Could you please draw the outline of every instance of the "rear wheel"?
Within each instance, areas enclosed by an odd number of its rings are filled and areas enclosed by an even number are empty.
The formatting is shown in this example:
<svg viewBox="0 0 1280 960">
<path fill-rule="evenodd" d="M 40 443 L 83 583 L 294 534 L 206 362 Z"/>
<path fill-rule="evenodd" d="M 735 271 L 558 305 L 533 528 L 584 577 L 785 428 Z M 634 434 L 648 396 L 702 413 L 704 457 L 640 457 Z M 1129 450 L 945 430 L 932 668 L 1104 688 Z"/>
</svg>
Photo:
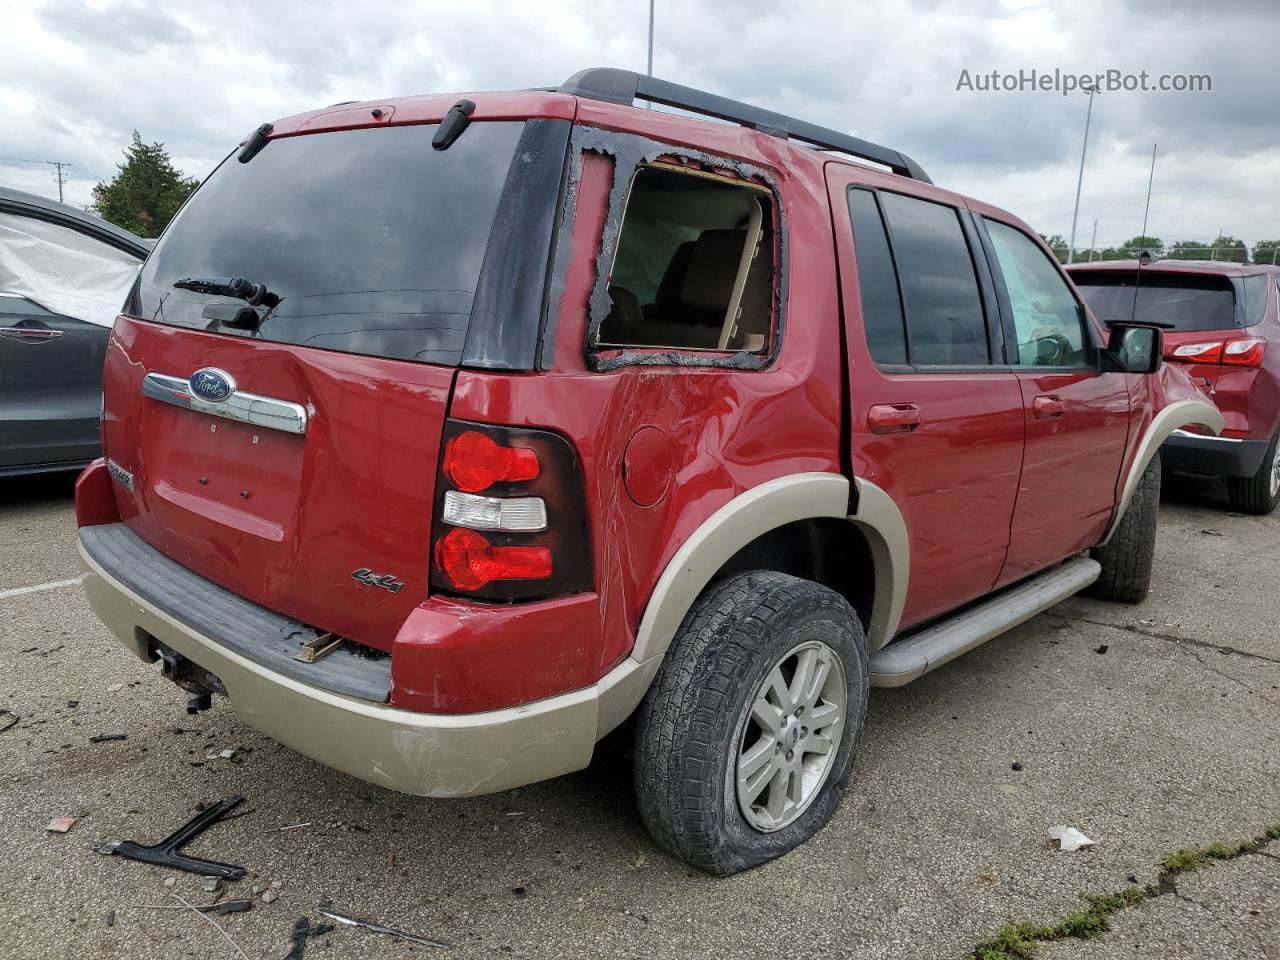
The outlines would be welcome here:
<svg viewBox="0 0 1280 960">
<path fill-rule="evenodd" d="M 869 681 L 865 640 L 859 620 L 843 597 L 815 583 L 767 570 L 736 575 L 707 590 L 687 615 L 638 714 L 634 774 L 639 811 L 654 840 L 669 853 L 709 873 L 727 875 L 767 862 L 802 844 L 830 819 L 843 793 L 863 729 Z"/>
<path fill-rule="evenodd" d="M 1228 478 L 1227 483 L 1229 501 L 1234 510 L 1257 515 L 1271 514 L 1280 502 L 1280 431 L 1273 437 L 1261 464 L 1254 476 L 1246 478 Z"/>
<path fill-rule="evenodd" d="M 1107 544 L 1092 551 L 1093 558 L 1101 564 L 1102 570 L 1100 577 L 1086 592 L 1099 598 L 1130 603 L 1141 602 L 1148 594 L 1153 564 L 1161 485 L 1160 457 L 1158 451 L 1146 468 L 1113 535 Z"/>
</svg>

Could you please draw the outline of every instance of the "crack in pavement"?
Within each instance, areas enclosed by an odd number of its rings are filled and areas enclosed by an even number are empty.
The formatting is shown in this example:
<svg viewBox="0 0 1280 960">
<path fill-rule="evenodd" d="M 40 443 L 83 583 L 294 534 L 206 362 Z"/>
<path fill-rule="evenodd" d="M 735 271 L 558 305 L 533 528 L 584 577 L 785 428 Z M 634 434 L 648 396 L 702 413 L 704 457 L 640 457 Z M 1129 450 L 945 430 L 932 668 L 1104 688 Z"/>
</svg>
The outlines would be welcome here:
<svg viewBox="0 0 1280 960">
<path fill-rule="evenodd" d="M 1074 617 L 1059 613 L 1054 613 L 1049 615 L 1062 620 L 1099 626 L 1177 644 L 1212 650 L 1226 655 L 1236 655 L 1269 663 L 1280 665 L 1280 658 L 1274 658 L 1229 646 L 1148 629 L 1134 625 L 1123 625 L 1081 617 Z"/>
</svg>

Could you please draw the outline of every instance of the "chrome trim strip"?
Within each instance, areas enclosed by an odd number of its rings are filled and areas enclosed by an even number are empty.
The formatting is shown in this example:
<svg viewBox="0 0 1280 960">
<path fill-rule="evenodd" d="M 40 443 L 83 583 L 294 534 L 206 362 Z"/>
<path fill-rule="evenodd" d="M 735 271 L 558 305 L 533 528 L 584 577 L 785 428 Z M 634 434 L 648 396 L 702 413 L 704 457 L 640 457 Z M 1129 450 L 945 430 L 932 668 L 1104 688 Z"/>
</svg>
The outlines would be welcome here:
<svg viewBox="0 0 1280 960">
<path fill-rule="evenodd" d="M 1247 438 L 1224 437 L 1201 434 L 1179 429 L 1174 429 L 1171 435 L 1196 440 L 1201 440 L 1209 442 L 1232 443 L 1242 443 Z"/>
<path fill-rule="evenodd" d="M 270 429 L 301 435 L 306 433 L 308 421 L 307 409 L 297 403 L 236 391 L 223 401 L 211 402 L 201 400 L 191 395 L 187 379 L 152 372 L 145 375 L 141 386 L 144 396 L 190 410 Z"/>
</svg>

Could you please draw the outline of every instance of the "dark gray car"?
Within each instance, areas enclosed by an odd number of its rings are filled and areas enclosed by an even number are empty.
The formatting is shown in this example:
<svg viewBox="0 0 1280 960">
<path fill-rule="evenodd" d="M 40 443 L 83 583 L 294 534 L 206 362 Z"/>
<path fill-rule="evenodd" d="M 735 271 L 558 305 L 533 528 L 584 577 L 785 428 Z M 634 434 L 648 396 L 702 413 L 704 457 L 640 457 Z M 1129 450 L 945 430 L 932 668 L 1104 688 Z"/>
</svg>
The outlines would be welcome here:
<svg viewBox="0 0 1280 960">
<path fill-rule="evenodd" d="M 139 265 L 149 250 L 149 243 L 107 222 L 60 203 L 23 192 L 0 188 L 0 475 L 78 469 L 99 455 L 102 366 L 110 333 L 111 298 L 120 281 L 127 279 L 134 259 Z"/>
</svg>

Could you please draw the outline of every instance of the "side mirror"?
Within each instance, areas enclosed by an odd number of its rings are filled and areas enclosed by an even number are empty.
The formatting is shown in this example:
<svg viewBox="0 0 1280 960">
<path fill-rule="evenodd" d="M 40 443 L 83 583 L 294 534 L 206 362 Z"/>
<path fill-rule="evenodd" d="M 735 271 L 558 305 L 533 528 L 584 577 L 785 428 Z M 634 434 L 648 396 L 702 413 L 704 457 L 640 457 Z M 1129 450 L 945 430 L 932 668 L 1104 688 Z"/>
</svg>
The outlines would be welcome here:
<svg viewBox="0 0 1280 960">
<path fill-rule="evenodd" d="M 1105 357 L 1109 368 L 1120 372 L 1139 373 L 1154 373 L 1159 369 L 1163 359 L 1163 342 L 1162 331 L 1154 326 L 1122 322 L 1116 322 L 1111 325 Z"/>
</svg>

